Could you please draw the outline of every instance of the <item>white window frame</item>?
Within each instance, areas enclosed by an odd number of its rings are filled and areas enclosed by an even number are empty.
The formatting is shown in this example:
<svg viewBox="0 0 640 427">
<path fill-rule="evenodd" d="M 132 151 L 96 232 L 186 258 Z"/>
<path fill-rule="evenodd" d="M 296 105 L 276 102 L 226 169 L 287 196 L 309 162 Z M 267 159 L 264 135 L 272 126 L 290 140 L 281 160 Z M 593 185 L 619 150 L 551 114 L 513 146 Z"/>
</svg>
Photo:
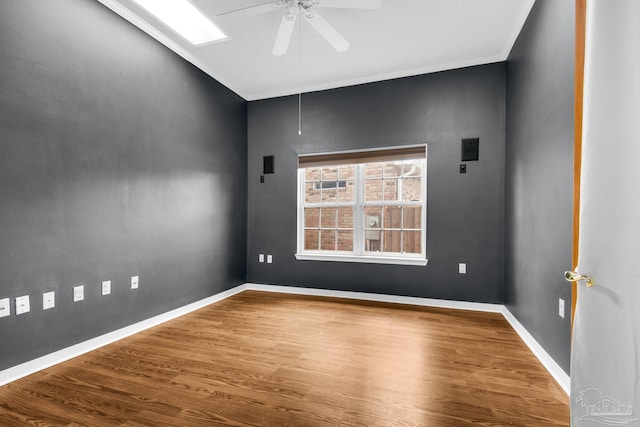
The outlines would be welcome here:
<svg viewBox="0 0 640 427">
<path fill-rule="evenodd" d="M 297 187 L 298 191 L 297 198 L 297 250 L 295 257 L 299 260 L 369 263 L 423 266 L 427 265 L 426 250 L 427 219 L 426 215 L 427 207 L 427 156 L 425 156 L 423 171 L 421 175 L 422 201 L 402 201 L 401 206 L 421 206 L 421 254 L 403 253 L 374 253 L 365 251 L 364 244 L 364 228 L 365 206 L 399 206 L 398 201 L 382 201 L 368 202 L 364 200 L 364 163 L 356 165 L 354 202 L 337 202 L 329 204 L 317 203 L 305 203 L 305 168 L 298 168 Z M 305 207 L 309 208 L 318 207 L 350 207 L 354 208 L 353 225 L 354 250 L 352 253 L 348 252 L 321 250 L 304 250 L 304 211 Z M 358 150 L 323 154 L 363 153 L 381 150 Z M 385 226 L 381 231 L 390 229 Z M 424 147 L 426 152 L 426 145 L 419 146 Z M 399 148 L 393 147 L 388 149 Z"/>
</svg>

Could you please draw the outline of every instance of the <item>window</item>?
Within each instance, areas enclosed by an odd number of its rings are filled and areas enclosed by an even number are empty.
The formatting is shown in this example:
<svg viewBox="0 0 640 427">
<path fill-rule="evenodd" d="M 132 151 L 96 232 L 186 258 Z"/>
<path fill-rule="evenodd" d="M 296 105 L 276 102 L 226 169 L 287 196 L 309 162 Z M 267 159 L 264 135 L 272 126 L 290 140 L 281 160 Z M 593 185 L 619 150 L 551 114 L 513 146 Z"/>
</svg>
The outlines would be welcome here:
<svg viewBox="0 0 640 427">
<path fill-rule="evenodd" d="M 344 180 L 338 180 L 334 181 L 313 181 L 314 189 L 315 190 L 325 189 L 346 188 L 346 181 Z"/>
<path fill-rule="evenodd" d="M 298 243 L 296 259 L 426 265 L 425 249 L 426 237 L 426 147 L 424 145 L 371 151 L 362 151 L 299 156 L 298 173 Z"/>
</svg>

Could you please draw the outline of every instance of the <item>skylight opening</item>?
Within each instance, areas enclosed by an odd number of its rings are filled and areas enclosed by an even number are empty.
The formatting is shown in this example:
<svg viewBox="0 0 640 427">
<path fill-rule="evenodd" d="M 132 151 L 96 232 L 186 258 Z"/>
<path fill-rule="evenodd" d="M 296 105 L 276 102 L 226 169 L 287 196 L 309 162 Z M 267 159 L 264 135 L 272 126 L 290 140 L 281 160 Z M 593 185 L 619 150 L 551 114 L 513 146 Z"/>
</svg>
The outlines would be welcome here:
<svg viewBox="0 0 640 427">
<path fill-rule="evenodd" d="M 216 41 L 228 38 L 213 22 L 187 0 L 133 0 L 138 4 L 149 12 L 162 22 L 194 45 L 199 45 Z"/>
</svg>

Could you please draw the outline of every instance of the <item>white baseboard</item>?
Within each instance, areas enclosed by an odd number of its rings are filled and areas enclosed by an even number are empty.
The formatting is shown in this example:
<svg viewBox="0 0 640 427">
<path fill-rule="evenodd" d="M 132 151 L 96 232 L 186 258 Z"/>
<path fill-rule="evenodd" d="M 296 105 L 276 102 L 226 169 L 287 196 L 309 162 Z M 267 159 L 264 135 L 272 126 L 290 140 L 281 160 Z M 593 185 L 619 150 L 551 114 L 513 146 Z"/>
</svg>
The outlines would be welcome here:
<svg viewBox="0 0 640 427">
<path fill-rule="evenodd" d="M 547 370 L 566 393 L 570 394 L 570 378 L 505 306 L 498 304 L 468 302 L 357 292 L 329 290 L 310 288 L 245 283 L 223 292 L 126 327 L 86 341 L 10 368 L 0 372 L 0 386 L 4 385 L 49 367 L 63 362 L 176 318 L 222 300 L 246 290 L 250 290 L 351 299 L 434 307 L 501 313 Z"/>
<path fill-rule="evenodd" d="M 570 377 L 564 371 L 543 348 L 527 330 L 506 307 L 503 307 L 502 313 L 505 318 L 529 348 L 568 396 L 570 393 Z"/>
<path fill-rule="evenodd" d="M 181 316 L 239 293 L 247 288 L 244 284 L 215 295 L 128 326 L 52 353 L 7 369 L 0 372 L 0 386 L 4 385 L 44 369 L 71 359 L 145 330 Z"/>
<path fill-rule="evenodd" d="M 345 291 L 329 290 L 314 288 L 308 288 L 288 286 L 269 285 L 250 283 L 246 283 L 246 290 L 253 290 L 316 296 L 340 298 L 370 301 L 413 305 L 468 310 L 486 312 L 502 313 L 503 306 L 499 304 L 483 303 L 434 299 L 370 293 Z"/>
</svg>

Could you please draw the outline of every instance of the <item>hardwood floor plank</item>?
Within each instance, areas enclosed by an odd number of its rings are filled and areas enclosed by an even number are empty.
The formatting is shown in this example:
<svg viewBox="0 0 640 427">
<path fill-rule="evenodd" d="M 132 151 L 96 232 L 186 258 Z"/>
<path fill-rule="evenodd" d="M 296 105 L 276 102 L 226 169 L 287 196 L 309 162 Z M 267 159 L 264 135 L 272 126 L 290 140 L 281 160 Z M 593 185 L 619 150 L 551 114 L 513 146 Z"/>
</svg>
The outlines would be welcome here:
<svg viewBox="0 0 640 427">
<path fill-rule="evenodd" d="M 5 426 L 277 426 L 460 426 L 464 425 L 569 426 L 568 398 L 500 314 L 360 301 L 248 291 L 0 388 L 0 425 Z"/>
</svg>

